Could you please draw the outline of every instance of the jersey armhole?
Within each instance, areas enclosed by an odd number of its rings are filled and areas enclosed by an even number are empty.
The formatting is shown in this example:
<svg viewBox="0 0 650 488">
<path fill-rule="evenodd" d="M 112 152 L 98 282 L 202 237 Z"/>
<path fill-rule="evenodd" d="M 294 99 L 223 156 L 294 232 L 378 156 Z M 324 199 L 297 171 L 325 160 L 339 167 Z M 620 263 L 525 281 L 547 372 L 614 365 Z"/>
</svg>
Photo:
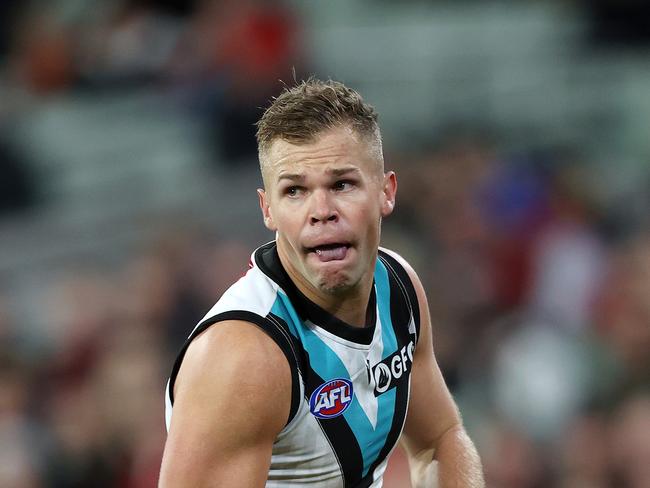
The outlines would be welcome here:
<svg viewBox="0 0 650 488">
<path fill-rule="evenodd" d="M 248 322 L 257 326 L 269 336 L 280 348 L 288 361 L 291 373 L 291 401 L 289 414 L 285 427 L 292 421 L 297 412 L 300 400 L 300 380 L 298 376 L 298 359 L 295 354 L 290 340 L 285 334 L 275 323 L 266 318 L 252 312 L 243 310 L 232 310 L 212 316 L 200 323 L 185 342 L 178 355 L 171 372 L 168 384 L 168 399 L 172 407 L 174 402 L 174 383 L 184 357 L 191 342 L 200 334 L 211 326 L 219 322 L 230 320 L 235 320 Z"/>
</svg>

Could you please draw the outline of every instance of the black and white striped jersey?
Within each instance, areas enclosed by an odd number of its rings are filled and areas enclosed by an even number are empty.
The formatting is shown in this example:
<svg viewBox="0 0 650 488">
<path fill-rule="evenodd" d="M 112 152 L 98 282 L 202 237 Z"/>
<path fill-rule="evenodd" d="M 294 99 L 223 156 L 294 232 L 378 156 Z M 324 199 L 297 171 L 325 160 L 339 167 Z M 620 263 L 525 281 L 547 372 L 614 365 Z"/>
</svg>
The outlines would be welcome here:
<svg viewBox="0 0 650 488">
<path fill-rule="evenodd" d="M 274 443 L 267 487 L 305 486 L 323 488 L 346 487 L 380 487 L 388 459 L 402 431 L 408 406 L 411 368 L 419 331 L 419 305 L 412 283 L 403 267 L 390 255 L 380 250 L 374 271 L 374 284 L 368 311 L 368 326 L 364 328 L 352 327 L 328 313 L 305 297 L 291 281 L 280 263 L 274 241 L 257 249 L 252 255 L 251 267 L 245 275 L 229 288 L 189 336 L 174 365 L 166 392 L 166 419 L 168 427 L 173 413 L 173 385 L 185 352 L 191 341 L 206 328 L 225 320 L 242 320 L 255 324 L 266 332 L 284 352 L 292 371 L 292 397 L 289 421 Z"/>
</svg>

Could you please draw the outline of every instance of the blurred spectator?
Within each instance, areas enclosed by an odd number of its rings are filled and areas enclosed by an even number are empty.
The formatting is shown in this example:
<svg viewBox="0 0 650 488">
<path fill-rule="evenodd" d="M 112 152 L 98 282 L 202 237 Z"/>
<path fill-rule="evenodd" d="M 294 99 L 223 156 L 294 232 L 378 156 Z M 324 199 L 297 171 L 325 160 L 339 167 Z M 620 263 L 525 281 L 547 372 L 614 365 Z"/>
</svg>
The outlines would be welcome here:
<svg viewBox="0 0 650 488">
<path fill-rule="evenodd" d="M 616 485 L 632 488 L 646 488 L 650 479 L 650 440 L 650 395 L 647 390 L 645 393 L 632 396 L 625 400 L 616 412 L 611 425 L 611 437 L 610 442 Z"/>
<path fill-rule="evenodd" d="M 44 486 L 55 488 L 96 486 L 101 487 L 119 486 L 119 470 L 123 469 L 122 453 L 118 446 L 111 444 L 112 434 L 101 417 L 100 413 L 106 397 L 94 391 L 92 382 L 84 381 L 79 384 L 55 389 L 48 401 L 45 419 L 51 427 L 52 442 L 44 472 Z M 113 408 L 117 408 L 117 404 L 113 404 Z"/>
<path fill-rule="evenodd" d="M 583 0 L 592 23 L 591 28 L 591 39 L 601 47 L 614 46 L 632 48 L 647 47 L 650 43 L 650 7 L 643 0 Z"/>
<path fill-rule="evenodd" d="M 592 396 L 594 385 L 599 379 L 593 377 L 593 369 L 589 352 L 580 339 L 542 323 L 534 321 L 525 321 L 520 327 L 502 340 L 495 363 L 494 373 L 493 400 L 499 412 L 533 440 L 546 442 L 563 432 L 567 425 Z"/>
<path fill-rule="evenodd" d="M 128 0 L 131 5 L 147 7 L 152 7 L 162 12 L 181 17 L 186 17 L 194 13 L 197 4 L 200 0 Z"/>
<path fill-rule="evenodd" d="M 215 242 L 198 232 L 184 225 L 182 230 L 178 229 L 160 236 L 143 255 L 135 258 L 126 267 L 120 303 L 124 317 L 157 329 L 167 338 L 170 355 L 175 355 L 193 328 L 230 284 L 247 270 L 251 250 L 244 244 L 234 241 Z"/>
<path fill-rule="evenodd" d="M 0 486 L 23 488 L 35 488 L 40 486 L 40 477 L 45 456 L 44 447 L 44 433 L 32 416 L 30 411 L 32 396 L 35 390 L 34 372 L 29 364 L 22 357 L 4 348 L 0 352 L 0 452 L 3 461 L 0 465 Z"/>
<path fill-rule="evenodd" d="M 489 447 L 484 450 L 482 456 L 487 486 L 497 488 L 540 488 L 548 486 L 545 475 L 546 467 L 543 463 L 544 457 L 532 440 L 523 433 L 512 427 L 507 425 L 496 423 L 493 427 L 493 431 L 488 438 Z"/>
<path fill-rule="evenodd" d="M 537 233 L 532 249 L 531 263 L 532 271 L 528 306 L 534 315 L 545 318 L 557 326 L 573 330 L 583 329 L 589 326 L 593 316 L 597 293 L 601 288 L 606 269 L 606 256 L 604 244 L 598 234 L 597 205 L 589 173 L 584 166 L 570 162 L 559 164 L 551 178 L 549 215 L 547 221 Z"/>
<path fill-rule="evenodd" d="M 14 30 L 16 21 L 20 10 L 19 8 L 22 3 L 20 0 L 5 0 L 0 3 L 0 64 L 4 61 L 5 57 L 8 53 L 12 38 L 15 34 Z"/>
<path fill-rule="evenodd" d="M 562 488 L 578 488 L 582 487 L 605 488 L 612 486 L 612 475 L 610 463 L 610 451 L 611 447 L 608 434 L 607 418 L 601 413 L 595 412 L 578 417 L 574 423 L 567 429 L 563 439 L 563 444 L 560 448 L 561 464 L 559 471 L 559 478 L 561 481 L 557 484 Z"/>
<path fill-rule="evenodd" d="M 650 382 L 650 309 L 648 297 L 650 293 L 650 239 L 646 236 L 640 236 L 618 249 L 614 256 L 612 268 L 602 289 L 598 310 L 599 312 L 597 324 L 600 332 L 622 365 L 623 371 L 614 396 L 627 394 L 639 388 L 647 388 Z"/>
<path fill-rule="evenodd" d="M 163 338 L 154 329 L 143 327 L 143 324 L 126 322 L 115 328 L 105 343 L 93 380 L 94 391 L 98 398 L 122 398 L 120 405 L 103 402 L 98 406 L 103 424 L 104 438 L 108 437 L 114 446 L 113 450 L 122 453 L 117 473 L 120 486 L 137 488 L 156 487 L 161 459 L 165 433 L 163 412 L 158 408 L 160 401 L 159 390 L 168 375 Z"/>
<path fill-rule="evenodd" d="M 52 390 L 74 388 L 85 383 L 96 365 L 97 357 L 104 333 L 112 328 L 116 316 L 114 307 L 116 295 L 114 285 L 111 281 L 109 275 L 77 268 L 71 271 L 69 275 L 61 277 L 49 287 L 43 302 L 44 321 L 47 325 L 40 333 L 49 364 L 46 371 L 48 388 Z"/>
<path fill-rule="evenodd" d="M 9 66 L 12 70 L 12 74 L 19 83 L 30 91 L 38 95 L 45 95 L 68 89 L 73 85 L 76 79 L 76 69 L 74 63 L 74 45 L 71 31 L 61 22 L 55 18 L 50 5 L 49 9 L 41 10 L 34 8 L 26 12 L 21 19 L 21 28 L 16 31 L 11 50 Z"/>
<path fill-rule="evenodd" d="M 303 43 L 297 19 L 291 9 L 283 1 L 269 2 L 258 0 L 202 0 L 194 16 L 185 44 L 176 57 L 173 72 L 191 80 L 202 80 L 200 91 L 193 95 L 198 98 L 197 104 L 208 119 L 211 127 L 209 137 L 215 138 L 217 152 L 225 163 L 235 164 L 243 160 L 254 161 L 257 154 L 254 125 L 260 115 L 260 109 L 272 95 L 276 94 L 280 86 L 280 80 L 289 83 L 301 68 L 303 57 L 302 47 Z"/>
<path fill-rule="evenodd" d="M 145 84 L 163 80 L 167 64 L 174 51 L 185 24 L 178 18 L 159 8 L 155 2 L 136 0 L 123 2 L 112 9 L 107 9 L 90 25 L 79 25 L 77 29 L 80 36 L 86 41 L 77 48 L 78 70 L 81 84 L 87 88 L 103 88 L 114 89 Z"/>
<path fill-rule="evenodd" d="M 0 173 L 2 176 L 0 179 L 0 217 L 9 213 L 25 209 L 36 203 L 37 197 L 37 182 L 31 173 L 26 160 L 6 142 L 0 131 Z"/>
</svg>

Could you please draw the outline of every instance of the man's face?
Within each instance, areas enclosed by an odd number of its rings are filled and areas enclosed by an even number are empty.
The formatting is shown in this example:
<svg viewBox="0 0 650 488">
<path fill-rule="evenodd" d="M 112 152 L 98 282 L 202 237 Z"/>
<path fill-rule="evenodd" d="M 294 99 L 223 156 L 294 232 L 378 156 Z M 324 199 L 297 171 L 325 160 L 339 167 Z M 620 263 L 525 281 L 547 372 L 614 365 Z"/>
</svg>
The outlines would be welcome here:
<svg viewBox="0 0 650 488">
<path fill-rule="evenodd" d="M 258 190 L 265 224 L 270 230 L 277 232 L 277 243 L 279 255 L 290 276 L 304 292 L 322 294 L 338 294 L 355 288 L 365 282 L 371 282 L 379 243 L 381 218 L 392 213 L 395 199 L 396 180 L 394 172 L 383 174 L 380 149 L 374 144 L 345 125 L 322 132 L 312 143 L 295 145 L 283 140 L 275 140 L 265 155 L 263 167 L 265 190 Z"/>
</svg>

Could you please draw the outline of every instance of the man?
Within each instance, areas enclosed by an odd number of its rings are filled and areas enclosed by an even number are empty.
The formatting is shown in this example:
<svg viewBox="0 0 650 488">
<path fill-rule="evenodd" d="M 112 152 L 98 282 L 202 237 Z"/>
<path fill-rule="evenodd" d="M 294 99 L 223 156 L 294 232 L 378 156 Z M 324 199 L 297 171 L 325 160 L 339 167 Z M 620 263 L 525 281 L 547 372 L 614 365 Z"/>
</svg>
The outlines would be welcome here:
<svg viewBox="0 0 650 488">
<path fill-rule="evenodd" d="M 297 486 L 332 487 L 380 487 L 389 456 L 400 437 L 408 455 L 414 486 L 483 487 L 480 461 L 442 378 L 433 355 L 431 325 L 426 297 L 418 276 L 403 259 L 391 251 L 379 249 L 381 219 L 393 213 L 397 184 L 394 172 L 384 172 L 381 138 L 375 111 L 356 92 L 339 83 L 311 79 L 283 92 L 268 108 L 258 123 L 258 149 L 265 190 L 257 190 L 265 226 L 276 233 L 276 240 L 254 251 L 248 273 L 227 291 L 190 336 L 173 369 L 167 392 L 168 438 L 163 458 L 160 485 L 164 487 L 274 487 Z"/>
</svg>

